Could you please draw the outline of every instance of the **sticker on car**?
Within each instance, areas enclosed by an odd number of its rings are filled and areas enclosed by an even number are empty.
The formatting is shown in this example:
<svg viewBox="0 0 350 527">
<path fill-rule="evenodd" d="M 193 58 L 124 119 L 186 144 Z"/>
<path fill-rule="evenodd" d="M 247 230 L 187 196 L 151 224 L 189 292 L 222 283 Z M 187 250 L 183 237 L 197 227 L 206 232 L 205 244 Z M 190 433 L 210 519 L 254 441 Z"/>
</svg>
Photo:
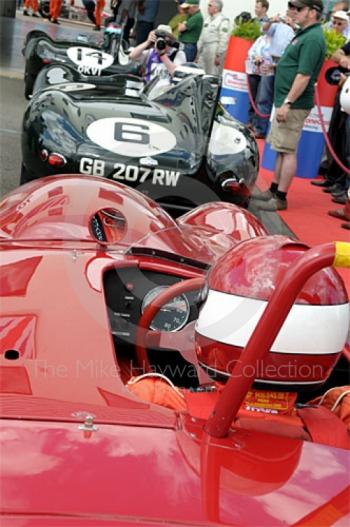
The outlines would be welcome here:
<svg viewBox="0 0 350 527">
<path fill-rule="evenodd" d="M 171 187 L 176 187 L 180 176 L 180 172 L 167 169 L 142 167 L 135 165 L 129 165 L 122 163 L 115 163 L 111 172 L 107 172 L 106 161 L 99 159 L 95 159 L 87 157 L 84 157 L 80 159 L 79 172 L 83 174 L 93 175 L 102 177 L 106 177 L 107 175 L 113 179 L 125 183 L 135 183 L 139 184 L 147 182 L 157 185 Z"/>
<path fill-rule="evenodd" d="M 87 75 L 94 75 L 99 76 L 103 70 L 109 67 L 113 64 L 114 60 L 113 56 L 109 54 L 97 49 L 80 46 L 76 46 L 68 48 L 67 53 L 68 58 L 77 66 L 78 72 Z"/>
<path fill-rule="evenodd" d="M 112 118 L 99 119 L 95 121 L 88 126 L 86 132 L 89 139 L 99 146 L 116 154 L 123 156 L 135 158 L 158 155 L 172 150 L 176 145 L 176 137 L 170 130 L 160 125 L 142 119 L 122 118 Z"/>
<path fill-rule="evenodd" d="M 64 83 L 60 84 L 56 84 L 52 87 L 66 93 L 96 89 L 96 85 L 94 84 L 82 83 Z"/>
</svg>

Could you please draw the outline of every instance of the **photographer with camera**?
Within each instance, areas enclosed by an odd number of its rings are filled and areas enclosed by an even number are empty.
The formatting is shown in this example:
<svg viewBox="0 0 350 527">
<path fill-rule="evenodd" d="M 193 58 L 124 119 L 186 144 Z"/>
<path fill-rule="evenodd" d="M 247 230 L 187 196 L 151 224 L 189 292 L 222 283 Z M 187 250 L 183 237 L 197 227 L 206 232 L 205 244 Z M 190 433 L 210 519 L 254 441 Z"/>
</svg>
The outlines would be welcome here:
<svg viewBox="0 0 350 527">
<path fill-rule="evenodd" d="M 130 52 L 129 57 L 132 60 L 145 65 L 145 72 L 144 79 L 148 81 L 152 80 L 155 76 L 159 76 L 162 80 L 166 79 L 169 84 L 176 67 L 186 62 L 186 56 L 184 52 L 179 49 L 179 44 L 172 34 L 170 26 L 164 25 L 159 25 L 155 31 L 151 31 L 146 41 L 137 46 Z"/>
</svg>

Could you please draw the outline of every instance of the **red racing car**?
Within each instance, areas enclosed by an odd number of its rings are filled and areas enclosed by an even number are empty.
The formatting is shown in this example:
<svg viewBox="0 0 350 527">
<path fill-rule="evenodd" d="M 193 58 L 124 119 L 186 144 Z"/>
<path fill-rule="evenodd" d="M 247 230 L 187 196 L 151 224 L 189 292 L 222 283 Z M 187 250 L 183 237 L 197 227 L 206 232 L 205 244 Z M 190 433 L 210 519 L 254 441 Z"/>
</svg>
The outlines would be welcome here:
<svg viewBox="0 0 350 527">
<path fill-rule="evenodd" d="M 283 236 L 271 236 L 253 215 L 231 203 L 215 202 L 200 206 L 175 221 L 151 199 L 125 185 L 91 176 L 64 175 L 43 178 L 19 187 L 0 203 L 1 285 L 0 345 L 1 471 L 1 502 L 2 524 L 8 526 L 213 526 L 266 526 L 349 525 L 349 387 L 345 386 L 348 373 L 346 342 L 349 326 L 349 301 L 344 284 L 334 266 L 350 267 L 350 246 L 345 243 L 330 243 L 313 249 Z"/>
</svg>

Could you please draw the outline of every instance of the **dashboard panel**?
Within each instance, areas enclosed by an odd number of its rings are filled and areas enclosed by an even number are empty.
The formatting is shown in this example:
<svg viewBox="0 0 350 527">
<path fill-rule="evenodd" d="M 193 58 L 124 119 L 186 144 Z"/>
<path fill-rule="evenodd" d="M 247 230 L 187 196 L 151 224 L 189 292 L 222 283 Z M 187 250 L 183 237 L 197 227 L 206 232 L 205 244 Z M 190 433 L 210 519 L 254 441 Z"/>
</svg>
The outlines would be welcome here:
<svg viewBox="0 0 350 527">
<path fill-rule="evenodd" d="M 164 288 L 182 280 L 182 277 L 143 269 L 134 266 L 132 267 L 118 268 L 110 270 L 104 275 L 104 289 L 112 333 L 118 345 L 127 344 L 134 344 L 137 325 L 142 313 L 149 301 L 153 298 Z M 200 303 L 199 291 L 191 291 L 174 299 L 163 307 L 152 323 L 152 329 L 166 331 L 177 331 L 181 329 L 188 323 L 198 318 Z"/>
</svg>

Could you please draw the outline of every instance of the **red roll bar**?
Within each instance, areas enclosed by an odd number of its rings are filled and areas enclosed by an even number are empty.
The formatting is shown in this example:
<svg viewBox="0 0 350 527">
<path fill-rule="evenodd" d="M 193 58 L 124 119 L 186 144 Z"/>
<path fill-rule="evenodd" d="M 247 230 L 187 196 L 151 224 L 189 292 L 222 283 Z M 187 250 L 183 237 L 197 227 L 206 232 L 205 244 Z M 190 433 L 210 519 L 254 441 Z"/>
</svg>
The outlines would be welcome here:
<svg viewBox="0 0 350 527">
<path fill-rule="evenodd" d="M 332 242 L 312 248 L 298 258 L 285 275 L 276 288 L 261 318 L 241 355 L 241 360 L 237 362 L 227 383 L 214 409 L 205 426 L 205 431 L 211 436 L 220 438 L 226 436 L 235 417 L 247 393 L 254 381 L 254 372 L 258 363 L 268 353 L 299 293 L 305 283 L 314 273 L 328 266 L 343 267 L 350 267 L 350 243 L 340 242 Z M 252 372 L 249 376 L 247 371 Z"/>
</svg>

